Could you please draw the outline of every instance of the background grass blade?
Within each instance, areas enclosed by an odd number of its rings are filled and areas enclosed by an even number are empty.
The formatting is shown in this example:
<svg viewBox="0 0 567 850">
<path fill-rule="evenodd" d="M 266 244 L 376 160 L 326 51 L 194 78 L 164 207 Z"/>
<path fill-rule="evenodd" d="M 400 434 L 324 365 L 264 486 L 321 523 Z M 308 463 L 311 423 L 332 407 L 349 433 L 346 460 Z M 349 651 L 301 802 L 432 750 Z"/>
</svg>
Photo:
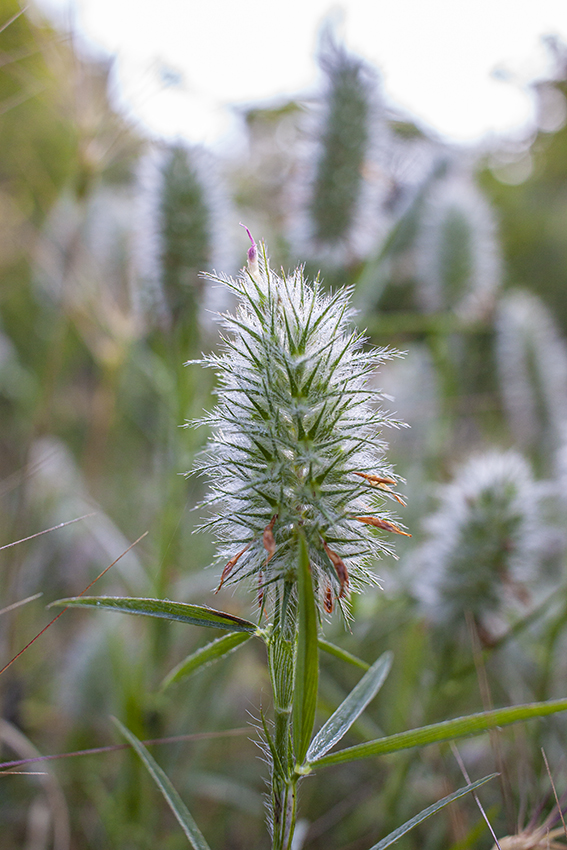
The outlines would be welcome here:
<svg viewBox="0 0 567 850">
<path fill-rule="evenodd" d="M 227 613 L 218 611 L 207 607 L 150 598 L 110 597 L 76 597 L 61 599 L 54 602 L 49 606 L 68 607 L 93 607 L 99 610 L 109 610 L 185 622 L 190 624 L 222 629 L 234 632 L 247 632 L 252 633 L 257 630 L 257 626 L 251 622 Z"/>
<path fill-rule="evenodd" d="M 376 844 L 371 847 L 370 850 L 385 850 L 416 826 L 447 805 L 468 793 L 475 790 L 482 785 L 498 775 L 496 773 L 485 777 L 457 790 L 457 791 L 443 798 L 436 803 L 425 809 L 413 818 L 409 820 Z"/>
<path fill-rule="evenodd" d="M 504 708 L 457 718 L 450 720 L 396 734 L 342 750 L 313 761 L 313 766 L 320 767 L 347 762 L 362 758 L 390 753 L 406 749 L 478 734 L 498 726 L 503 726 L 524 720 L 543 716 L 567 710 L 567 699 L 557 700 Z"/>
<path fill-rule="evenodd" d="M 135 750 L 156 783 L 191 844 L 194 850 L 210 850 L 209 846 L 199 829 L 192 816 L 165 773 L 153 758 L 142 743 L 117 719 L 113 718 L 116 725 L 122 734 Z"/>
<path fill-rule="evenodd" d="M 227 655 L 252 637 L 250 632 L 233 632 L 217 639 L 200 648 L 180 662 L 165 678 L 161 686 L 163 690 L 173 683 L 180 681 L 204 666 Z"/>
<path fill-rule="evenodd" d="M 298 640 L 293 715 L 293 731 L 295 758 L 301 765 L 305 760 L 310 741 L 314 723 L 318 688 L 318 654 L 317 615 L 307 546 L 304 535 L 300 536 L 298 572 L 299 609 L 298 616 Z"/>
<path fill-rule="evenodd" d="M 318 641 L 319 648 L 325 652 L 365 671 L 369 670 L 370 665 L 361 659 L 349 652 L 321 638 Z"/>
<path fill-rule="evenodd" d="M 307 761 L 311 761 L 321 757 L 331 749 L 346 733 L 380 689 L 391 667 L 393 656 L 391 652 L 386 652 L 374 663 L 316 735 L 310 745 L 307 754 Z"/>
</svg>

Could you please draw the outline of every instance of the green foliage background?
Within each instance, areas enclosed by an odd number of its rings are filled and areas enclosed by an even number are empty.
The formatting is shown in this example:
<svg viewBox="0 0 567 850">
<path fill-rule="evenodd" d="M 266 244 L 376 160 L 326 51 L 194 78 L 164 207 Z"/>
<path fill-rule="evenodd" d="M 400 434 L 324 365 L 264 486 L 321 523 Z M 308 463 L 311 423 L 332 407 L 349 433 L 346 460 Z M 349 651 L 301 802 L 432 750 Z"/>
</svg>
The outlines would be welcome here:
<svg viewBox="0 0 567 850">
<path fill-rule="evenodd" d="M 527 133 L 514 159 L 530 158 L 533 170 L 521 183 L 501 182 L 509 144 L 475 156 L 448 145 L 392 110 L 381 115 L 389 149 L 412 161 L 412 150 L 424 151 L 430 167 L 409 184 L 403 173 L 372 171 L 364 125 L 354 135 L 338 89 L 330 106 L 331 125 L 303 126 L 309 104 L 289 103 L 251 108 L 242 115 L 249 142 L 249 159 L 218 166 L 233 204 L 222 239 L 238 241 L 240 265 L 248 243 L 236 225 L 243 219 L 269 244 L 275 267 L 305 261 L 310 273 L 321 269 L 328 286 L 351 284 L 371 341 L 408 350 L 407 358 L 380 378 L 412 430 L 389 433 L 391 461 L 406 480 L 407 507 L 399 512 L 414 536 L 397 544 L 399 562 L 378 564 L 386 588 L 355 599 L 352 632 L 336 619 L 325 625 L 325 636 L 369 663 L 390 649 L 395 662 L 381 695 L 353 726 L 351 743 L 502 704 L 564 696 L 567 610 L 564 531 L 566 511 L 560 460 L 565 435 L 548 435 L 543 414 L 537 444 L 524 449 L 540 487 L 527 509 L 547 543 L 531 583 L 518 581 L 513 604 L 504 607 L 497 626 L 465 619 L 445 633 L 419 594 L 414 561 L 429 533 L 422 522 L 436 508 L 434 485 L 446 483 L 470 453 L 516 446 L 499 381 L 496 348 L 501 292 L 521 287 L 543 299 L 555 319 L 559 339 L 567 335 L 567 124 Z M 172 217 L 165 286 L 173 321 L 160 323 L 156 306 L 138 310 L 135 219 L 141 161 L 152 145 L 109 106 L 109 64 L 84 56 L 71 39 L 42 22 L 33 8 L 21 16 L 16 1 L 2 0 L 0 10 L 0 141 L 0 546 L 88 513 L 82 521 L 0 551 L 0 610 L 39 592 L 43 597 L 0 615 L 0 667 L 50 621 L 44 605 L 58 597 L 76 595 L 146 530 L 149 535 L 98 583 L 96 592 L 154 596 L 217 606 L 249 618 L 254 597 L 222 589 L 213 603 L 212 543 L 204 536 L 192 536 L 203 483 L 182 477 L 207 435 L 178 427 L 213 404 L 209 373 L 182 364 L 216 345 L 216 330 L 203 318 L 208 296 L 194 274 L 210 254 L 180 238 Z M 212 847 L 235 849 L 264 846 L 262 814 L 264 786 L 249 714 L 256 723 L 269 691 L 264 659 L 254 642 L 164 694 L 158 687 L 170 668 L 206 640 L 198 629 L 70 610 L 0 676 L 1 761 L 110 745 L 118 740 L 108 717 L 115 715 L 142 740 L 184 735 L 197 737 L 156 747 L 153 752 L 190 806 Z M 185 840 L 132 753 L 115 751 L 46 762 L 46 776 L 1 776 L 0 816 L 2 849 L 185 848 Z M 323 782 L 305 781 L 300 798 L 308 848 L 366 848 L 420 810 L 464 783 L 448 746 L 435 746 L 331 769 Z M 429 202 L 448 174 L 463 172 L 490 202 L 499 226 L 503 284 L 471 317 L 453 310 L 453 291 L 468 280 L 467 219 L 447 218 L 444 238 L 451 298 L 433 311 L 419 301 L 420 235 L 433 216 Z M 498 769 L 503 777 L 480 792 L 499 836 L 516 831 L 519 819 L 552 809 L 540 746 L 545 747 L 559 792 L 566 788 L 565 723 L 559 716 L 461 745 L 472 779 Z M 301 153 L 316 137 L 329 143 L 316 180 L 319 191 L 338 167 L 349 184 L 329 232 L 340 241 L 345 209 L 353 210 L 364 176 L 371 181 L 378 229 L 364 254 L 348 245 L 342 262 L 297 252 L 292 225 L 314 155 Z M 401 840 L 400 848 L 484 848 L 493 843 L 473 802 L 467 798 Z M 193 174 L 178 150 L 170 162 L 168 203 L 179 204 L 193 237 L 207 219 Z M 323 655 L 317 721 L 324 721 L 358 680 L 357 670 Z M 567 95 L 565 55 L 556 44 L 557 76 L 533 91 L 543 111 L 543 90 Z M 503 566 L 495 593 L 510 591 Z M 112 222 L 113 241 L 102 237 L 106 217 Z M 334 209 L 318 195 L 310 208 Z M 365 116 L 364 99 L 349 106 Z M 506 540 L 496 560 L 505 563 Z"/>
</svg>

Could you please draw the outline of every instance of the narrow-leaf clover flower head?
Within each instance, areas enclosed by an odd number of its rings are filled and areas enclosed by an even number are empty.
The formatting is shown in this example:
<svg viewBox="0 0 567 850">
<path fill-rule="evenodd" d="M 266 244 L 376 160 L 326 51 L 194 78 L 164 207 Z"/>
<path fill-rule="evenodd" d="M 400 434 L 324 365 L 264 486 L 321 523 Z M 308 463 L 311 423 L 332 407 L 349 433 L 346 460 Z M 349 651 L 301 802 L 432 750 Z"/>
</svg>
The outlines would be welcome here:
<svg viewBox="0 0 567 850">
<path fill-rule="evenodd" d="M 305 534 L 308 544 L 312 579 L 320 610 L 332 611 L 336 601 L 346 614 L 350 594 L 377 580 L 371 566 L 382 553 L 391 551 L 389 532 L 405 534 L 384 506 L 403 501 L 394 490 L 398 480 L 384 459 L 384 445 L 379 436 L 382 426 L 394 423 L 378 405 L 381 396 L 368 385 L 369 375 L 385 360 L 398 353 L 386 350 L 364 350 L 362 335 L 351 328 L 350 290 L 328 294 L 318 282 L 305 281 L 302 268 L 279 276 L 270 269 L 263 245 L 257 249 L 252 239 L 247 268 L 235 279 L 222 275 L 210 277 L 227 285 L 237 298 L 236 312 L 220 317 L 225 331 L 222 352 L 205 357 L 202 362 L 218 373 L 218 404 L 200 423 L 208 423 L 214 430 L 197 468 L 209 478 L 210 487 L 206 502 L 213 516 L 202 526 L 213 530 L 217 540 L 222 585 L 253 578 L 261 604 L 283 610 L 295 602 L 298 537 Z"/>
<path fill-rule="evenodd" d="M 562 443 L 567 417 L 567 346 L 544 303 L 536 295 L 518 290 L 509 292 L 500 300 L 496 324 L 497 337 L 496 342 L 497 363 L 504 405 L 514 437 L 523 447 L 539 449 L 543 446 L 554 450 Z"/>
<path fill-rule="evenodd" d="M 529 581 L 534 578 L 542 555 L 544 534 L 540 511 L 541 493 L 523 456 L 513 451 L 504 452 L 492 451 L 471 458 L 457 472 L 453 481 L 439 488 L 439 508 L 425 520 L 429 538 L 416 553 L 417 591 L 435 620 L 447 627 L 464 624 L 466 611 L 473 616 L 477 624 L 487 635 L 509 602 L 525 600 Z"/>
<path fill-rule="evenodd" d="M 197 315 L 204 297 L 200 269 L 223 265 L 233 267 L 231 246 L 227 233 L 231 210 L 219 173 L 218 165 L 213 157 L 201 147 L 177 144 L 152 151 L 141 161 L 138 178 L 138 217 L 134 261 L 141 310 L 157 316 L 161 325 L 177 324 L 181 319 L 186 326 L 192 322 L 191 329 L 195 337 Z"/>
<path fill-rule="evenodd" d="M 324 80 L 321 95 L 307 107 L 304 152 L 298 167 L 291 204 L 295 214 L 290 233 L 293 248 L 299 255 L 319 259 L 330 267 L 349 265 L 372 253 L 385 225 L 379 208 L 391 187 L 384 173 L 383 150 L 385 137 L 384 110 L 375 72 L 367 64 L 338 45 L 329 33 L 323 35 L 320 62 Z"/>
<path fill-rule="evenodd" d="M 493 212 L 485 199 L 468 175 L 452 174 L 436 182 L 426 200 L 417 238 L 417 268 L 418 298 L 425 312 L 452 310 L 462 317 L 474 319 L 485 313 L 491 306 L 501 281 L 501 261 Z"/>
</svg>

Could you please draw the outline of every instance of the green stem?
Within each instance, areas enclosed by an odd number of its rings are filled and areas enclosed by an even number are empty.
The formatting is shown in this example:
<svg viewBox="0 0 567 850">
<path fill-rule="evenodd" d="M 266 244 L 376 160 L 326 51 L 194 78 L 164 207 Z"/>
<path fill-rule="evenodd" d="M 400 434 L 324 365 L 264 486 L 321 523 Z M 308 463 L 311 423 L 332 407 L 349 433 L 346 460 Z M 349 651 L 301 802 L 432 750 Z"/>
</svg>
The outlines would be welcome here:
<svg viewBox="0 0 567 850">
<path fill-rule="evenodd" d="M 268 661 L 274 701 L 274 749 L 277 757 L 272 768 L 273 845 L 273 850 L 286 850 L 290 846 L 295 820 L 295 784 L 293 780 L 292 721 L 293 689 L 296 656 L 295 635 L 288 638 L 283 636 L 278 624 L 270 636 L 268 646 Z"/>
<path fill-rule="evenodd" d="M 296 767 L 305 761 L 315 719 L 318 676 L 318 634 L 317 617 L 307 541 L 302 530 L 298 533 L 297 600 L 284 590 L 283 599 L 277 597 L 274 623 L 267 642 L 270 674 L 274 697 L 275 726 L 274 741 L 270 742 L 273 758 L 272 781 L 273 824 L 273 850 L 291 850 L 296 821 L 297 786 L 301 773 Z"/>
<path fill-rule="evenodd" d="M 289 808 L 287 831 L 287 839 L 284 845 L 284 850 L 291 850 L 296 823 L 297 801 L 297 777 L 294 777 L 288 786 L 287 792 L 287 796 Z"/>
<path fill-rule="evenodd" d="M 278 806 L 278 816 L 276 819 L 276 810 L 274 807 L 273 844 L 273 850 L 290 850 L 292 845 L 294 832 L 296 823 L 296 791 L 297 779 L 291 779 L 283 783 L 274 783 L 273 793 Z"/>
</svg>

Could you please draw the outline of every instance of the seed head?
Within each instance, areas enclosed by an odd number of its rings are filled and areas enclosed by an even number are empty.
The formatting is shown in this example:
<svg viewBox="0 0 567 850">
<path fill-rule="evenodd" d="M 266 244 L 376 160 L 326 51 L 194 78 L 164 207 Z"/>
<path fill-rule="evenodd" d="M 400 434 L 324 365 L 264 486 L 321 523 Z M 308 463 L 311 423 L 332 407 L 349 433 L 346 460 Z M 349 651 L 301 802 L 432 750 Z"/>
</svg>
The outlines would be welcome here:
<svg viewBox="0 0 567 850">
<path fill-rule="evenodd" d="M 304 533 L 308 542 L 312 580 L 321 610 L 331 610 L 335 601 L 343 608 L 351 592 L 377 581 L 371 567 L 377 557 L 391 550 L 387 532 L 400 530 L 383 508 L 388 499 L 394 505 L 397 478 L 384 460 L 384 445 L 378 436 L 383 425 L 395 424 L 377 405 L 381 396 L 367 384 L 370 372 L 397 353 L 386 350 L 363 351 L 363 336 L 351 328 L 350 291 L 327 294 L 318 280 L 311 284 L 304 279 L 302 267 L 279 277 L 270 269 L 263 245 L 236 279 L 225 276 L 207 276 L 226 284 L 238 298 L 236 313 L 220 317 L 224 330 L 222 354 L 205 357 L 202 362 L 218 371 L 218 405 L 202 420 L 214 428 L 198 468 L 209 478 L 210 488 L 206 501 L 213 515 L 202 527 L 215 531 L 224 585 L 253 577 L 265 605 L 295 598 L 298 535 Z"/>
</svg>

